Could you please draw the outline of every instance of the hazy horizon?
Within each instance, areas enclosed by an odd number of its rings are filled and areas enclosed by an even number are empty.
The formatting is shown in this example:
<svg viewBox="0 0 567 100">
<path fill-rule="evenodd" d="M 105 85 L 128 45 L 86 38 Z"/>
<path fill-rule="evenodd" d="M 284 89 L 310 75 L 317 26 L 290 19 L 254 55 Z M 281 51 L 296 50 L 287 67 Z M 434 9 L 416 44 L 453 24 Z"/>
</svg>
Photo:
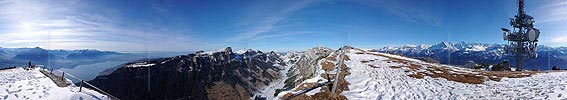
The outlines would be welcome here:
<svg viewBox="0 0 567 100">
<path fill-rule="evenodd" d="M 228 47 L 232 47 L 233 51 L 242 50 L 246 50 L 253 49 L 251 50 L 270 51 L 276 51 L 280 52 L 295 51 L 303 51 L 307 50 L 311 48 L 320 46 L 327 47 L 333 49 L 339 48 L 343 46 L 336 46 L 331 47 L 322 45 L 315 45 L 317 46 L 308 47 L 303 49 L 297 50 L 264 50 L 256 48 L 251 48 L 233 47 L 229 46 L 216 48 L 206 50 L 202 49 L 192 50 L 170 51 L 160 50 L 151 51 L 143 50 L 139 50 L 119 51 L 110 50 L 92 49 L 87 48 L 81 49 L 52 49 L 39 47 L 46 50 L 90 50 L 109 51 L 123 53 L 144 53 L 148 52 L 153 53 L 193 53 L 199 51 L 203 51 L 207 52 L 208 51 L 212 51 L 222 49 Z M 415 45 L 429 45 L 429 46 L 444 42 L 458 43 L 462 42 L 471 43 L 473 43 L 490 44 L 488 45 L 497 44 L 507 45 L 503 43 L 493 43 L 473 42 L 468 42 L 464 41 L 456 42 L 446 41 L 442 41 L 431 44 L 422 43 L 420 44 L 402 44 L 404 43 L 397 44 L 385 45 L 373 47 L 361 47 L 353 46 L 355 47 L 365 49 L 377 49 L 385 47 L 389 47 L 394 46 L 394 47 L 398 46 Z M 37 48 L 35 47 L 0 47 L 1 48 Z M 540 45 L 542 46 L 546 46 L 556 48 L 567 47 L 567 46 L 556 46 Z"/>
</svg>

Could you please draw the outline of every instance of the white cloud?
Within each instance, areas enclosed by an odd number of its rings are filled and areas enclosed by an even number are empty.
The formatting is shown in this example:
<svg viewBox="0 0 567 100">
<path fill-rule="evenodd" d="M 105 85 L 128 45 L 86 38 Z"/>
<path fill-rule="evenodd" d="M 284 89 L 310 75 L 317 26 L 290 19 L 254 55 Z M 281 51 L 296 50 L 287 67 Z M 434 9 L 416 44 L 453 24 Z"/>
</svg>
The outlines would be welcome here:
<svg viewBox="0 0 567 100">
<path fill-rule="evenodd" d="M 174 32 L 165 30 L 164 26 L 156 25 L 151 22 L 130 22 L 122 20 L 130 18 L 123 18 L 120 11 L 109 7 L 99 7 L 95 5 L 87 4 L 89 1 L 59 0 L 60 1 L 30 0 L 5 0 L 0 2 L 0 22 L 7 22 L 0 25 L 7 30 L 0 30 L 0 46 L 5 47 L 33 47 L 37 46 L 45 48 L 58 49 L 96 49 L 125 51 L 134 50 L 146 50 L 177 51 L 194 49 L 199 42 L 194 38 L 181 32 Z"/>
<path fill-rule="evenodd" d="M 532 14 L 538 21 L 538 23 L 542 23 L 559 22 L 566 22 L 567 20 L 567 1 L 563 0 L 545 0 L 544 3 L 541 4 L 541 6 L 533 10 Z"/>
<path fill-rule="evenodd" d="M 250 39 L 258 39 L 274 37 L 285 36 L 287 35 L 278 35 L 260 36 L 268 32 L 270 32 L 278 28 L 281 28 L 281 26 L 275 26 L 282 21 L 283 21 L 296 12 L 309 6 L 313 4 L 313 1 L 307 0 L 302 1 L 294 2 L 278 2 L 264 3 L 267 5 L 259 5 L 255 7 L 251 7 L 250 12 L 253 12 L 248 16 L 251 16 L 247 19 L 244 19 L 239 23 L 236 24 L 241 27 L 246 27 L 243 29 L 239 29 L 240 33 L 238 33 L 236 37 L 228 39 L 228 41 L 240 41 Z M 256 37 L 262 37 L 260 38 L 254 38 Z M 287 25 L 283 25 L 284 27 Z M 279 5 L 272 5 L 277 4 Z"/>
<path fill-rule="evenodd" d="M 567 36 L 560 36 L 562 37 L 556 37 L 554 38 L 549 42 L 554 43 L 567 43 Z"/>
<path fill-rule="evenodd" d="M 416 5 L 408 5 L 401 2 L 405 2 L 402 0 L 354 0 L 353 2 L 371 7 L 380 8 L 384 9 L 390 12 L 404 20 L 410 22 L 423 25 L 428 25 L 438 27 L 443 27 L 441 22 L 438 17 L 435 16 L 423 8 L 418 8 L 414 6 Z"/>
</svg>

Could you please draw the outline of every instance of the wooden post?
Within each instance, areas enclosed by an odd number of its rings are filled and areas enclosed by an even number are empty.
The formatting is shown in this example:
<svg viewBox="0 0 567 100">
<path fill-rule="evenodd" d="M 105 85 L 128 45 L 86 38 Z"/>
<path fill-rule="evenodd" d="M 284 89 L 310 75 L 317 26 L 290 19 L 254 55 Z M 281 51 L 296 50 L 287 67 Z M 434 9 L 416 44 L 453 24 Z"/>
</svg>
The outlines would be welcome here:
<svg viewBox="0 0 567 100">
<path fill-rule="evenodd" d="M 82 87 L 84 80 L 81 80 L 79 92 L 81 92 L 83 85 Z"/>
<path fill-rule="evenodd" d="M 61 77 L 63 77 L 60 79 L 64 80 L 64 78 L 65 72 L 63 72 Z"/>
</svg>

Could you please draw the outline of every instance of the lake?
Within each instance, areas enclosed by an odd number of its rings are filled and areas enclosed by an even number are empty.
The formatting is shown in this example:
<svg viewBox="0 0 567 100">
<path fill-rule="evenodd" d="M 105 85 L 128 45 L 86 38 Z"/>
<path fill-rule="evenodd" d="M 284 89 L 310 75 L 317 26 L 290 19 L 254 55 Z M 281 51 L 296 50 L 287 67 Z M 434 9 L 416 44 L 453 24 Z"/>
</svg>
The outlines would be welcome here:
<svg viewBox="0 0 567 100">
<path fill-rule="evenodd" d="M 95 77 L 99 75 L 99 73 L 109 68 L 115 67 L 121 64 L 127 63 L 129 61 L 106 61 L 108 62 L 94 63 L 95 64 L 80 65 L 70 69 L 66 68 L 57 69 L 68 73 L 69 73 L 77 77 L 86 81 L 94 79 Z M 77 82 L 77 80 L 73 80 L 71 81 Z M 67 78 L 70 79 L 72 78 Z"/>
</svg>

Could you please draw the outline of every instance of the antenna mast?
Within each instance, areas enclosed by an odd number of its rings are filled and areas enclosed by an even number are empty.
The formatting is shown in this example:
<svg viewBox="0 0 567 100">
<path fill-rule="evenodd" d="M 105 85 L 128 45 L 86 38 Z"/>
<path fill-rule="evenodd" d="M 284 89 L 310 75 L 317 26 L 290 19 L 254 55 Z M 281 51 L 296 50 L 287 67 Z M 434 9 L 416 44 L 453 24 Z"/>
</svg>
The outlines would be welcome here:
<svg viewBox="0 0 567 100">
<path fill-rule="evenodd" d="M 528 58 L 537 58 L 537 44 L 540 32 L 537 28 L 534 27 L 535 23 L 533 16 L 527 15 L 524 11 L 524 0 L 518 0 L 518 14 L 513 17 L 515 18 L 510 18 L 510 25 L 514 28 L 511 30 L 504 28 L 502 28 L 504 40 L 510 41 L 506 48 L 507 53 L 513 54 L 516 60 L 516 66 L 517 70 L 521 71 L 522 69 L 523 59 Z"/>
</svg>

